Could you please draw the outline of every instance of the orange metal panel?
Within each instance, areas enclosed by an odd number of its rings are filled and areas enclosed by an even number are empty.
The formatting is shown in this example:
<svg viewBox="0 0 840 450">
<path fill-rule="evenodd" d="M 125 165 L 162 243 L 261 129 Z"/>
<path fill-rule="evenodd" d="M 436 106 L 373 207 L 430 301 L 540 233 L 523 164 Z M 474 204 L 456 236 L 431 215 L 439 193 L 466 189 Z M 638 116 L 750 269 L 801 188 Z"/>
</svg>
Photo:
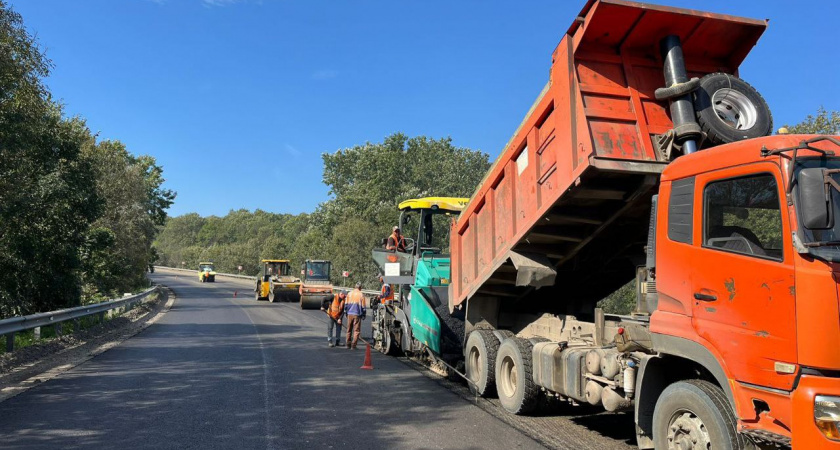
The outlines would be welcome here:
<svg viewBox="0 0 840 450">
<path fill-rule="evenodd" d="M 458 305 L 479 288 L 512 249 L 562 196 L 583 179 L 582 175 L 590 169 L 590 157 L 608 158 L 617 162 L 624 172 L 640 166 L 620 166 L 622 161 L 656 162 L 659 158 L 651 137 L 671 129 L 667 103 L 654 100 L 653 90 L 664 85 L 658 42 L 667 34 L 679 34 L 684 40 L 688 73 L 700 75 L 721 69 L 734 71 L 766 27 L 764 21 L 616 0 L 589 1 L 553 53 L 549 83 L 507 145 L 453 228 L 453 239 L 464 240 L 458 257 L 475 260 L 452 265 L 463 285 L 456 288 Z M 502 208 L 509 208 L 511 221 L 501 220 Z M 478 205 L 490 205 L 490 213 L 482 217 Z M 482 244 L 494 242 L 489 250 L 482 250 Z"/>
<path fill-rule="evenodd" d="M 796 375 L 776 373 L 774 363 L 779 362 L 797 364 L 796 321 L 780 319 L 796 317 L 794 270 L 790 229 L 786 215 L 782 217 L 784 261 L 770 260 L 703 247 L 703 219 L 705 215 L 704 189 L 709 183 L 756 174 L 771 174 L 776 180 L 779 201 L 784 201 L 784 182 L 777 162 L 779 158 L 774 158 L 776 162 L 760 162 L 718 170 L 698 175 L 695 184 L 693 261 L 696 267 L 703 267 L 692 274 L 692 294 L 699 292 L 716 296 L 718 300 L 709 302 L 693 301 L 693 325 L 697 332 L 727 360 L 731 377 L 738 381 L 779 389 L 791 390 Z M 666 265 L 659 272 L 659 277 L 672 277 Z"/>
<path fill-rule="evenodd" d="M 830 450 L 840 450 L 840 442 L 828 440 L 817 428 L 814 419 L 814 399 L 818 395 L 840 396 L 840 378 L 823 377 L 804 375 L 800 379 L 797 388 L 793 394 L 792 449 L 797 450 L 809 450 L 813 449 Z"/>
</svg>

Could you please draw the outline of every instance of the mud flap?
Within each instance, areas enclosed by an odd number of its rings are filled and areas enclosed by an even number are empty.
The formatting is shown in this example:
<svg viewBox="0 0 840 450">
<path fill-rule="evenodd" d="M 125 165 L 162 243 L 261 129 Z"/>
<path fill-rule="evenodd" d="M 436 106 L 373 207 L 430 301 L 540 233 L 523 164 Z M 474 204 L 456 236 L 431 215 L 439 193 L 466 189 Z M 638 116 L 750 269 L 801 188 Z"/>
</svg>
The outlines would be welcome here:
<svg viewBox="0 0 840 450">
<path fill-rule="evenodd" d="M 516 286 L 529 286 L 536 287 L 553 286 L 555 281 L 556 271 L 548 258 L 543 255 L 528 253 L 518 253 L 511 250 L 508 255 L 517 270 Z"/>
</svg>

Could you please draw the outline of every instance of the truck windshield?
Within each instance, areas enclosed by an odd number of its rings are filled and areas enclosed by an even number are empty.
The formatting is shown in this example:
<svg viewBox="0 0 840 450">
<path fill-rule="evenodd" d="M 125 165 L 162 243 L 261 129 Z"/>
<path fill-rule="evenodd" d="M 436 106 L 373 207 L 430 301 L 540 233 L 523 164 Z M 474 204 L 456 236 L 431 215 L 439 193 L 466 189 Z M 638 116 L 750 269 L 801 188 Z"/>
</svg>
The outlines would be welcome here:
<svg viewBox="0 0 840 450">
<path fill-rule="evenodd" d="M 200 266 L 200 271 L 208 272 L 214 270 L 214 266 L 205 264 Z"/>
<path fill-rule="evenodd" d="M 306 278 L 314 280 L 328 280 L 330 276 L 330 263 L 326 262 L 306 262 Z"/>
<path fill-rule="evenodd" d="M 806 245 L 810 244 L 821 243 L 813 247 L 809 246 L 809 250 L 811 254 L 818 258 L 834 262 L 840 262 L 840 192 L 834 191 L 832 197 L 832 203 L 834 223 L 832 228 L 823 230 L 811 230 L 804 227 L 800 221 L 799 227 L 803 241 Z M 795 175 L 797 176 L 802 169 L 823 167 L 830 169 L 840 169 L 840 159 L 832 158 L 803 158 L 799 157 L 796 162 Z M 840 181 L 840 174 L 833 174 L 835 180 Z"/>
</svg>

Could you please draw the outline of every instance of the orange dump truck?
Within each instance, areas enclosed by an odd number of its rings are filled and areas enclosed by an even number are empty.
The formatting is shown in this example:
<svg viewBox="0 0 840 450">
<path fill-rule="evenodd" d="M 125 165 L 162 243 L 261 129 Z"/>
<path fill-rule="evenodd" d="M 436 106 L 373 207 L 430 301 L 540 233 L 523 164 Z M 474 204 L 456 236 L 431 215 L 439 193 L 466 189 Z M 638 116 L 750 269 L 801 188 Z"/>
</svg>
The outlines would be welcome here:
<svg viewBox="0 0 840 450">
<path fill-rule="evenodd" d="M 840 277 L 840 138 L 824 136 L 774 135 L 770 110 L 757 91 L 737 76 L 739 66 L 766 28 L 765 21 L 616 0 L 589 1 L 553 52 L 550 80 L 451 230 L 450 313 L 465 316 L 464 363 L 473 389 L 480 395 L 496 395 L 508 411 L 527 415 L 546 397 L 634 412 L 639 447 L 660 449 L 759 448 L 793 447 L 799 449 L 840 448 L 840 305 L 837 288 Z M 635 311 L 628 315 L 604 314 L 597 301 L 635 279 L 637 288 Z"/>
</svg>

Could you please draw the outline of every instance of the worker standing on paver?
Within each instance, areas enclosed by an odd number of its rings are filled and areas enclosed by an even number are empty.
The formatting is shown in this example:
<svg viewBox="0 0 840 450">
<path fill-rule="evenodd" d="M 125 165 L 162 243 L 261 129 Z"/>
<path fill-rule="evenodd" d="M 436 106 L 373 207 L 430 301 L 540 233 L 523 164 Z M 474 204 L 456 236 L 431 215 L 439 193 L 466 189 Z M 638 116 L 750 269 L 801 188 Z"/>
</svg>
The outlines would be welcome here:
<svg viewBox="0 0 840 450">
<path fill-rule="evenodd" d="M 325 299 L 322 305 L 321 310 L 326 312 L 329 318 L 328 323 L 328 346 L 331 347 L 339 346 L 340 342 L 342 323 L 342 318 L 344 315 L 344 308 L 346 296 L 346 291 L 342 291 L 334 295 L 333 299 Z M 334 339 L 333 337 L 333 333 L 335 330 Z"/>
<path fill-rule="evenodd" d="M 361 322 L 365 319 L 366 313 L 366 299 L 361 291 L 362 283 L 357 281 L 354 290 L 349 293 L 345 301 L 344 310 L 347 317 L 347 330 L 346 343 L 348 349 L 352 348 L 355 349 L 361 332 Z"/>
<path fill-rule="evenodd" d="M 391 251 L 406 252 L 405 239 L 401 235 L 399 226 L 394 226 L 392 232 L 391 236 L 387 239 L 386 249 Z"/>
<path fill-rule="evenodd" d="M 383 276 L 379 276 L 379 280 L 382 284 L 379 297 L 379 302 L 384 305 L 389 305 L 393 303 L 394 299 L 394 294 L 391 285 L 385 282 Z"/>
</svg>

